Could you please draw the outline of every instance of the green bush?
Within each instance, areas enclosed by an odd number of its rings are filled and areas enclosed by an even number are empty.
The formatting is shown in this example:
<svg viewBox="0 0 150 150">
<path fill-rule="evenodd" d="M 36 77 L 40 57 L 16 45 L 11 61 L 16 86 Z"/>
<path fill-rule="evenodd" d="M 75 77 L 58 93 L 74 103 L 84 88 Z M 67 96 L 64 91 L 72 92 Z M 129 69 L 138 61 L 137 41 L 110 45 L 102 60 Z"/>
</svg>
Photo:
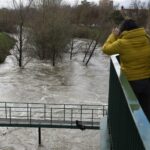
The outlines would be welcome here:
<svg viewBox="0 0 150 150">
<path fill-rule="evenodd" d="M 0 63 L 3 63 L 5 59 L 10 53 L 11 52 L 9 52 L 12 47 L 13 49 L 13 45 L 14 46 L 16 41 L 5 33 L 0 33 Z"/>
</svg>

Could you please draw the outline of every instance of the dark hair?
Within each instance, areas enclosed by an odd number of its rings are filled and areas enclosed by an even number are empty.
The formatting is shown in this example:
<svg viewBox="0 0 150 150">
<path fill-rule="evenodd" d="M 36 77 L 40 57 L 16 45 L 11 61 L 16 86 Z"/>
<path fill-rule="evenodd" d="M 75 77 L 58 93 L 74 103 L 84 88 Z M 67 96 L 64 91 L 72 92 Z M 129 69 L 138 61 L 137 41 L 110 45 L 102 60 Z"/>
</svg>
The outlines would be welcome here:
<svg viewBox="0 0 150 150">
<path fill-rule="evenodd" d="M 139 28 L 139 27 L 135 21 L 131 19 L 127 19 L 123 21 L 120 25 L 120 33 L 122 33 L 124 31 L 128 31 Z"/>
</svg>

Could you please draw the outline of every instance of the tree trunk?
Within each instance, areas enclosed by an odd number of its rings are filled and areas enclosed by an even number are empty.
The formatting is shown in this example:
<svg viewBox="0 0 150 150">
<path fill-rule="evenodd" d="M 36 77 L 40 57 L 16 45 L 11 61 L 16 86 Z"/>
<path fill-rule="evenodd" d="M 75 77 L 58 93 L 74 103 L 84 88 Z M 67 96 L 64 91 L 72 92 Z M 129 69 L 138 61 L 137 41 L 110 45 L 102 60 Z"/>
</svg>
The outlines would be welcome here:
<svg viewBox="0 0 150 150">
<path fill-rule="evenodd" d="M 92 44 L 93 44 L 94 40 L 92 40 L 90 44 L 89 45 L 89 46 L 86 51 L 85 54 L 83 61 L 84 62 L 86 58 Z"/>
<path fill-rule="evenodd" d="M 20 28 L 19 31 L 20 29 L 19 34 L 19 67 L 22 67 L 22 59 L 23 45 L 23 36 L 22 38 L 23 34 L 23 23 L 20 23 L 19 28 Z"/>
<path fill-rule="evenodd" d="M 52 62 L 53 60 L 52 64 L 53 62 L 53 66 L 55 66 L 55 59 L 56 55 L 55 48 L 53 52 L 53 57 Z"/>
<path fill-rule="evenodd" d="M 87 59 L 86 66 L 87 66 L 95 50 L 98 43 L 97 40 L 96 42 L 90 55 L 88 61 Z"/>
<path fill-rule="evenodd" d="M 74 43 L 73 42 L 75 41 L 71 40 L 71 48 L 70 57 L 70 61 L 72 58 L 74 46 Z"/>
</svg>

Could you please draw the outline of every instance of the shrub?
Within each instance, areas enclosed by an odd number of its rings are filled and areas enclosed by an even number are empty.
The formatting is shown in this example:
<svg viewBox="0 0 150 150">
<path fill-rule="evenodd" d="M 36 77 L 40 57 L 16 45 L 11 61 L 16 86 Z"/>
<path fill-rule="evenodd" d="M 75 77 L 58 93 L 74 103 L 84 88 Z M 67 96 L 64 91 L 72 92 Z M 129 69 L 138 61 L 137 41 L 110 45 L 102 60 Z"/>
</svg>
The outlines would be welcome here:
<svg viewBox="0 0 150 150">
<path fill-rule="evenodd" d="M 0 33 L 0 63 L 3 63 L 5 59 L 10 53 L 10 51 L 9 53 L 10 49 L 12 49 L 15 44 L 16 41 L 12 38 L 6 34 L 4 33 Z"/>
</svg>

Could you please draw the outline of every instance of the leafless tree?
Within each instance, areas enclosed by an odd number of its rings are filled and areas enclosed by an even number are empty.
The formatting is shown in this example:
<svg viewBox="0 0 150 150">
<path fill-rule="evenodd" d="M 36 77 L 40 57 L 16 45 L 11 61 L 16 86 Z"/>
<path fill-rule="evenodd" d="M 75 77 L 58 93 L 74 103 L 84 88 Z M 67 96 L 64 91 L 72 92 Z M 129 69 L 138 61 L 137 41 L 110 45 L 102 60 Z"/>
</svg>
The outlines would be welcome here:
<svg viewBox="0 0 150 150">
<path fill-rule="evenodd" d="M 72 37 L 70 45 L 70 61 L 72 59 L 74 47 L 74 39 Z"/>
<path fill-rule="evenodd" d="M 90 51 L 91 47 L 94 42 L 94 40 L 91 40 L 88 44 L 88 45 L 85 51 L 85 55 L 83 59 L 83 62 L 85 62 L 87 56 Z"/>
<path fill-rule="evenodd" d="M 98 45 L 98 41 L 96 40 L 93 47 L 92 48 L 91 52 L 88 59 L 86 63 L 86 67 L 87 66 L 89 62 L 93 55 L 97 45 Z"/>
<path fill-rule="evenodd" d="M 57 60 L 62 59 L 63 57 L 63 53 L 65 52 L 66 48 L 66 47 L 70 41 L 70 24 L 67 15 L 68 15 L 61 5 L 61 0 L 56 1 L 52 0 L 47 0 L 49 1 L 44 1 L 39 9 L 39 13 L 34 22 L 32 27 L 34 39 L 35 41 L 35 45 L 37 49 L 37 55 L 38 55 L 40 59 L 50 60 L 52 61 L 52 65 L 55 66 Z M 37 25 L 38 23 L 38 27 Z"/>
<path fill-rule="evenodd" d="M 24 32 L 25 26 L 25 21 L 27 14 L 28 10 L 30 7 L 33 1 L 34 0 L 28 0 L 28 3 L 27 1 L 26 6 L 23 2 L 23 0 L 21 0 L 18 2 L 17 0 L 13 0 L 13 5 L 15 9 L 17 21 L 17 26 L 18 34 L 17 38 L 18 42 L 16 45 L 16 50 L 17 48 L 18 53 L 15 54 L 16 57 L 18 62 L 19 67 L 23 67 L 24 66 L 23 61 L 23 52 L 25 48 L 25 44 L 27 40 L 25 37 L 27 33 L 26 31 L 26 33 Z M 27 63 L 31 58 L 27 60 L 26 60 L 25 64 L 27 64 Z"/>
<path fill-rule="evenodd" d="M 136 20 L 137 23 L 142 26 L 146 27 L 148 19 L 148 10 L 146 6 L 146 3 L 141 1 L 142 0 L 133 0 L 130 5 L 130 10 L 128 10 L 127 15 L 135 20 Z"/>
</svg>

